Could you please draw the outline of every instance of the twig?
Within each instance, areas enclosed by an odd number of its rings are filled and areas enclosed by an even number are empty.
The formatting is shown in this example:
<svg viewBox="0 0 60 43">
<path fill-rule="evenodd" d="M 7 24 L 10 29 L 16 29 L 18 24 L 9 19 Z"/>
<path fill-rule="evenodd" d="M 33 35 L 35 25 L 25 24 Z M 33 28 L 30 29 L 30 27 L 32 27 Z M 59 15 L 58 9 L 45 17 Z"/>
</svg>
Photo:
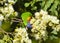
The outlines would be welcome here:
<svg viewBox="0 0 60 43">
<path fill-rule="evenodd" d="M 10 21 L 15 22 L 22 22 L 22 20 L 17 18 L 12 18 L 12 20 Z"/>
</svg>

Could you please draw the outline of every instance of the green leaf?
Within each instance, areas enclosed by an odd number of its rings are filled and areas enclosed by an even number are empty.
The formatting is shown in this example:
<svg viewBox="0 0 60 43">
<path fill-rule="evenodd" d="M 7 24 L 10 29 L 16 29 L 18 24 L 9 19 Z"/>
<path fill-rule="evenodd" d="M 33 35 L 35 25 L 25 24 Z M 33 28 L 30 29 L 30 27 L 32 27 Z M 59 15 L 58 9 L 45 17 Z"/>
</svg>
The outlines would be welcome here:
<svg viewBox="0 0 60 43">
<path fill-rule="evenodd" d="M 31 4 L 29 3 L 25 3 L 24 6 L 27 7 Z"/>
<path fill-rule="evenodd" d="M 32 0 L 30 3 L 32 7 L 33 7 L 36 2 L 36 0 Z"/>
<path fill-rule="evenodd" d="M 56 35 L 58 34 L 57 31 L 53 30 L 54 31 L 50 32 Z"/>
<path fill-rule="evenodd" d="M 8 38 L 7 34 L 6 36 L 5 34 L 3 40 L 7 40 Z"/>
<path fill-rule="evenodd" d="M 48 39 L 44 42 L 46 43 L 60 43 L 60 39 L 59 38 L 57 39 L 52 39 L 54 40 Z"/>
<path fill-rule="evenodd" d="M 2 40 L 6 43 L 12 43 L 12 38 L 8 35 L 4 35 L 4 38 Z"/>
<path fill-rule="evenodd" d="M 55 0 L 48 0 L 46 3 L 44 8 L 42 9 L 47 10 L 49 8 L 54 1 Z"/>
<path fill-rule="evenodd" d="M 45 6 L 46 0 L 43 1 L 43 0 L 42 1 L 42 3 L 40 3 L 41 7 L 43 8 Z"/>
<path fill-rule="evenodd" d="M 17 0 L 13 0 L 16 2 L 17 2 Z"/>
<path fill-rule="evenodd" d="M 34 38 L 32 38 L 32 43 L 39 43 L 39 41 Z"/>
<path fill-rule="evenodd" d="M 55 0 L 54 3 L 49 11 L 54 12 L 55 15 L 58 16 L 58 14 L 57 10 L 56 10 L 59 3 L 59 1 Z"/>
<path fill-rule="evenodd" d="M 10 30 L 11 23 L 10 25 L 10 21 L 4 21 L 3 23 L 2 21 L 2 25 L 1 28 L 6 31 L 8 31 L 8 32 L 12 30 L 11 28 Z"/>
<path fill-rule="evenodd" d="M 6 43 L 2 40 L 0 40 L 0 43 Z"/>
<path fill-rule="evenodd" d="M 53 35 L 51 35 L 50 38 L 50 40 L 57 39 L 58 39 L 58 37 Z"/>
<path fill-rule="evenodd" d="M 27 21 L 28 23 L 27 18 L 33 15 L 29 12 L 25 12 L 24 14 L 23 12 L 21 16 L 24 24 L 27 25 Z"/>
<path fill-rule="evenodd" d="M 35 6 L 30 10 L 37 10 L 37 6 Z"/>
<path fill-rule="evenodd" d="M 35 0 L 35 2 L 38 2 L 42 0 L 40 0 Z"/>
<path fill-rule="evenodd" d="M 55 2 L 54 0 L 54 3 L 51 8 L 50 10 L 56 10 L 57 7 L 59 3 L 60 2 L 56 0 Z"/>
</svg>

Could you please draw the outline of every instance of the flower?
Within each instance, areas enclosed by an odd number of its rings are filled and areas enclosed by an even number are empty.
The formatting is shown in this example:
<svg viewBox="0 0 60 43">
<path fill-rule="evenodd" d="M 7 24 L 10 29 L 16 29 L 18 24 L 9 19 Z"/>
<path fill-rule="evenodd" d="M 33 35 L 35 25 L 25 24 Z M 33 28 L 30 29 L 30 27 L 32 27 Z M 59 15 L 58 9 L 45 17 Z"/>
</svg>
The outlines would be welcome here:
<svg viewBox="0 0 60 43">
<path fill-rule="evenodd" d="M 16 2 L 13 0 L 9 0 L 7 1 L 11 4 L 14 4 Z"/>
<path fill-rule="evenodd" d="M 55 24 L 59 24 L 59 19 L 58 21 L 57 17 L 53 16 L 51 16 L 51 22 Z"/>
<path fill-rule="evenodd" d="M 35 18 L 38 19 L 40 18 L 40 16 L 39 12 L 36 12 L 35 14 Z"/>
<path fill-rule="evenodd" d="M 56 16 L 54 16 L 48 15 L 48 12 L 41 10 L 40 12 L 36 12 L 35 15 L 35 17 L 30 20 L 30 22 L 32 25 L 32 30 L 31 28 L 32 34 L 32 36 L 35 37 L 36 40 L 42 40 L 40 39 L 46 40 L 48 38 L 48 34 L 47 27 L 49 26 L 53 27 L 50 29 L 53 29 L 54 32 L 54 29 L 57 33 L 60 29 L 60 27 L 59 18 L 58 20 Z M 48 27 L 48 29 L 49 29 L 49 28 Z"/>
<path fill-rule="evenodd" d="M 12 3 L 13 4 L 16 2 L 13 0 L 0 0 L 0 2 L 1 6 L 4 2 L 4 7 L 2 6 L 0 7 L 0 11 L 1 13 L 0 14 L 4 16 L 4 20 L 7 20 L 9 16 L 10 17 L 12 18 L 17 16 L 18 14 L 18 13 L 14 11 Z M 7 3 L 6 4 L 6 2 L 7 2 Z"/>
<path fill-rule="evenodd" d="M 43 10 L 42 9 L 39 13 L 42 15 L 45 15 L 49 13 Z"/>
<path fill-rule="evenodd" d="M 30 24 L 33 24 L 36 20 L 37 19 L 33 18 L 30 20 Z"/>
<path fill-rule="evenodd" d="M 60 31 L 60 24 L 56 26 L 56 30 L 59 31 Z"/>
<path fill-rule="evenodd" d="M 4 18 L 2 14 L 0 14 L 0 20 L 1 22 Z"/>
<path fill-rule="evenodd" d="M 39 35 L 37 34 L 34 35 L 34 36 L 36 40 L 40 39 Z"/>
<path fill-rule="evenodd" d="M 60 24 L 59 24 L 55 26 L 52 26 L 52 30 L 53 29 L 56 31 L 60 31 Z"/>
<path fill-rule="evenodd" d="M 23 42 L 28 43 L 32 43 L 28 36 L 28 34 L 25 28 L 20 28 L 22 27 L 15 29 L 15 34 L 13 42 L 16 43 L 14 42 L 21 43 L 25 43 Z"/>
<path fill-rule="evenodd" d="M 50 26 L 53 26 L 53 23 L 51 22 L 50 21 L 48 25 Z"/>
<path fill-rule="evenodd" d="M 0 0 L 0 3 L 2 4 L 7 1 L 5 0 Z"/>
</svg>

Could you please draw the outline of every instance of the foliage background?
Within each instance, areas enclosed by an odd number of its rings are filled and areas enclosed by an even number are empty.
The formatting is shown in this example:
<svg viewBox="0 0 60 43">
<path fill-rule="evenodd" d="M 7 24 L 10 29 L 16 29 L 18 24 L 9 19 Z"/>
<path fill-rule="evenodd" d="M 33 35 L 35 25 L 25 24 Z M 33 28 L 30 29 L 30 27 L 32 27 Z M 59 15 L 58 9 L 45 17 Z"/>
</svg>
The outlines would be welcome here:
<svg viewBox="0 0 60 43">
<path fill-rule="evenodd" d="M 4 35 L 4 37 L 3 38 L 1 37 L 2 40 L 0 40 L 1 41 L 1 43 L 3 43 L 4 42 L 4 40 L 7 40 L 8 41 L 6 38 L 8 36 L 9 41 L 12 40 L 10 37 L 12 37 L 13 38 L 13 35 L 9 33 L 13 33 L 14 30 L 15 30 L 16 27 L 20 27 L 21 26 L 21 27 L 24 27 L 25 25 L 23 25 L 23 23 L 21 23 L 22 22 L 22 20 L 21 21 L 19 21 L 21 19 L 21 16 L 24 12 L 30 12 L 32 14 L 32 16 L 34 16 L 34 13 L 41 10 L 42 9 L 46 11 L 48 11 L 49 14 L 51 15 L 57 16 L 59 20 L 60 19 L 60 0 L 17 0 L 17 2 L 13 6 L 15 11 L 18 12 L 18 16 L 14 18 L 20 19 L 18 21 L 20 22 L 13 22 L 12 25 L 10 25 L 10 21 L 5 21 L 2 23 L 2 26 L 4 29 L 7 29 L 7 28 L 11 29 L 11 31 L 9 30 L 10 32 L 5 32 L 4 30 L 3 32 L 2 31 L 0 36 Z M 58 32 L 59 34 L 57 35 L 59 38 L 58 39 L 50 40 L 50 39 L 47 39 L 46 41 L 42 41 L 42 43 L 59 43 L 60 42 L 60 32 Z M 34 38 L 31 39 L 33 40 L 33 43 L 38 43 L 38 41 L 34 40 Z M 6 27 L 6 24 L 8 27 Z M 12 43 L 11 41 L 10 43 Z M 28 13 L 28 14 L 30 14 Z M 5 34 L 7 34 L 5 35 Z M 8 36 L 8 35 L 10 35 Z M 9 37 L 9 36 L 11 36 Z M 25 14 L 26 15 L 26 14 Z M 8 30 L 7 31 L 8 31 Z M 7 35 L 7 36 L 6 35 Z"/>
<path fill-rule="evenodd" d="M 60 0 L 18 0 L 16 4 L 15 3 L 14 8 L 18 13 L 19 11 L 19 17 L 20 17 L 22 13 L 27 12 L 27 11 L 32 13 L 33 17 L 34 15 L 34 13 L 41 10 L 42 9 L 48 11 L 49 14 L 52 15 L 57 16 L 60 20 Z M 59 39 L 55 40 L 57 39 L 49 40 L 51 39 L 47 39 L 45 42 L 43 41 L 42 43 L 59 43 L 60 39 L 60 34 L 59 36 L 60 33 L 60 31 L 58 35 Z M 39 43 L 37 42 L 33 40 L 33 43 Z"/>
</svg>

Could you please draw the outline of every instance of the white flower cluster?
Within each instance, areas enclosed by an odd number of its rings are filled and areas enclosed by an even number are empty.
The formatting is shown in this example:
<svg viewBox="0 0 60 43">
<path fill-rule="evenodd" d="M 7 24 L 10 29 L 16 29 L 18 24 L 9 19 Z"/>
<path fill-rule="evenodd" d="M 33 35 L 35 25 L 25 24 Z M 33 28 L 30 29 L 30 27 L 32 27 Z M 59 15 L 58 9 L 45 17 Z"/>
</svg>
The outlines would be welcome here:
<svg viewBox="0 0 60 43">
<path fill-rule="evenodd" d="M 1 22 L 4 18 L 2 14 L 0 14 L 0 20 Z"/>
<path fill-rule="evenodd" d="M 9 16 L 15 16 L 13 17 L 17 16 L 18 13 L 14 11 L 13 7 L 11 3 L 15 4 L 14 3 L 14 0 L 2 0 L 3 1 L 0 0 L 0 3 L 4 3 L 2 2 L 6 1 L 4 4 L 4 5 L 0 7 L 0 15 L 3 15 L 1 16 L 0 17 L 2 21 L 4 17 L 5 20 L 8 19 Z M 9 2 L 7 3 L 6 4 L 7 1 Z"/>
<path fill-rule="evenodd" d="M 28 34 L 25 28 L 18 28 L 20 29 L 16 29 L 15 32 L 16 32 L 15 35 L 13 42 L 14 43 L 32 43 L 28 36 Z"/>
<path fill-rule="evenodd" d="M 7 1 L 5 0 L 0 0 L 0 3 L 2 4 Z"/>
<path fill-rule="evenodd" d="M 7 1 L 11 4 L 15 4 L 15 1 L 13 0 L 9 0 Z"/>
<path fill-rule="evenodd" d="M 32 23 L 32 29 L 31 30 L 33 34 L 33 36 L 37 39 L 44 39 L 44 40 L 48 37 L 47 33 L 48 35 L 47 29 L 46 31 L 47 27 L 47 26 L 51 26 L 53 30 L 59 31 L 60 29 L 59 19 L 57 19 L 57 17 L 49 15 L 48 14 L 46 11 L 41 10 L 40 12 L 36 12 L 35 14 L 35 18 L 33 17 L 30 22 L 31 25 Z"/>
<path fill-rule="evenodd" d="M 13 0 L 0 0 L 1 5 L 2 4 L 6 2 L 6 1 L 11 4 L 14 4 L 16 2 Z"/>
</svg>

